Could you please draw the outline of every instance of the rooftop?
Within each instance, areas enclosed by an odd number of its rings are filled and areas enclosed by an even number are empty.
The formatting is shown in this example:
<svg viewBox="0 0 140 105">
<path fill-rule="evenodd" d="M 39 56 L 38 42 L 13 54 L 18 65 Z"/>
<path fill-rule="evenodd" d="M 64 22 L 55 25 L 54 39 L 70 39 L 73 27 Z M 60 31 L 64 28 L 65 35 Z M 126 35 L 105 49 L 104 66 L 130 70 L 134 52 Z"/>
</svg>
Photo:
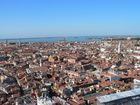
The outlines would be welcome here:
<svg viewBox="0 0 140 105">
<path fill-rule="evenodd" d="M 132 97 L 140 95 L 140 89 L 136 89 L 128 91 L 112 94 L 103 96 L 97 97 L 97 100 L 102 103 L 105 103 L 117 100 L 121 99 L 126 98 Z"/>
</svg>

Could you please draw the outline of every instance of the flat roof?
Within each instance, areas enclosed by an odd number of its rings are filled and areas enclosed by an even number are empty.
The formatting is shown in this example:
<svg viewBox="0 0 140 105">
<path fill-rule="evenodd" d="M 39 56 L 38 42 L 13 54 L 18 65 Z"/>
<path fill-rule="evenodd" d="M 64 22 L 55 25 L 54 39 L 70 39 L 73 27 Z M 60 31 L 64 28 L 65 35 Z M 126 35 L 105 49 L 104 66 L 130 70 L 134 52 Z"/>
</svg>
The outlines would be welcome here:
<svg viewBox="0 0 140 105">
<path fill-rule="evenodd" d="M 136 89 L 128 91 L 121 92 L 113 94 L 101 96 L 96 98 L 98 99 L 97 100 L 101 103 L 105 103 L 117 100 L 125 98 L 132 97 L 140 95 L 140 88 Z"/>
</svg>

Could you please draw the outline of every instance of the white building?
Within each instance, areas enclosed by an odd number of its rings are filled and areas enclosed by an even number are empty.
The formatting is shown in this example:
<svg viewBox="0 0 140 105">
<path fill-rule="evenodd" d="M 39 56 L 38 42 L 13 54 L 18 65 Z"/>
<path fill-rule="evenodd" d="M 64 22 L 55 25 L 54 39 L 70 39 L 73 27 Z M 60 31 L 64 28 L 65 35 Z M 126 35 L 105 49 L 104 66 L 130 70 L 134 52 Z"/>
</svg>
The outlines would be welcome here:
<svg viewBox="0 0 140 105">
<path fill-rule="evenodd" d="M 46 97 L 44 97 L 40 96 L 42 97 L 37 97 L 37 105 L 54 105 L 55 102 L 52 100 Z"/>
<path fill-rule="evenodd" d="M 134 84 L 133 88 L 136 89 L 136 88 L 140 88 L 140 80 L 136 79 L 133 80 Z"/>
</svg>

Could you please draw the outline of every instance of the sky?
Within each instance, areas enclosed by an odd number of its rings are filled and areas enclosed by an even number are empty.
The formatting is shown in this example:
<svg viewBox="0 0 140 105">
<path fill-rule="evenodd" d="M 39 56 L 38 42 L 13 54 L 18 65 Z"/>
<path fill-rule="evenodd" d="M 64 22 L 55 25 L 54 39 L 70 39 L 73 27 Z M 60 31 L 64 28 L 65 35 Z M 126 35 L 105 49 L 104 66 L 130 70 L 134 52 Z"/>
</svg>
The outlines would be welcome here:
<svg viewBox="0 0 140 105">
<path fill-rule="evenodd" d="M 0 37 L 1 39 L 6 38 L 21 38 L 34 37 L 57 36 L 69 36 L 102 35 L 140 35 L 140 0 L 0 0 Z"/>
</svg>

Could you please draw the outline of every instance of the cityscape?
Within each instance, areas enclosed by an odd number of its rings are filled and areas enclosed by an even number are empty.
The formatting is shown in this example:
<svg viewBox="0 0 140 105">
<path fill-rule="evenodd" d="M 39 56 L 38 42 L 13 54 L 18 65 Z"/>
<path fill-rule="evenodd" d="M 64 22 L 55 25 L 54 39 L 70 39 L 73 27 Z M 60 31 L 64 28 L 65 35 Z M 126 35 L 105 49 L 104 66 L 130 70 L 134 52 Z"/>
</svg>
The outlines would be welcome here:
<svg viewBox="0 0 140 105">
<path fill-rule="evenodd" d="M 125 38 L 108 38 L 103 40 L 84 42 L 69 42 L 65 41 L 51 42 L 31 42 L 33 43 L 25 42 L 11 42 L 7 40 L 5 42 L 1 42 L 0 47 L 0 85 L 0 104 L 5 105 L 115 105 L 139 105 L 140 101 L 140 42 L 135 38 L 127 37 Z"/>
<path fill-rule="evenodd" d="M 0 0 L 0 105 L 140 105 L 140 12 L 140 0 Z"/>
</svg>

